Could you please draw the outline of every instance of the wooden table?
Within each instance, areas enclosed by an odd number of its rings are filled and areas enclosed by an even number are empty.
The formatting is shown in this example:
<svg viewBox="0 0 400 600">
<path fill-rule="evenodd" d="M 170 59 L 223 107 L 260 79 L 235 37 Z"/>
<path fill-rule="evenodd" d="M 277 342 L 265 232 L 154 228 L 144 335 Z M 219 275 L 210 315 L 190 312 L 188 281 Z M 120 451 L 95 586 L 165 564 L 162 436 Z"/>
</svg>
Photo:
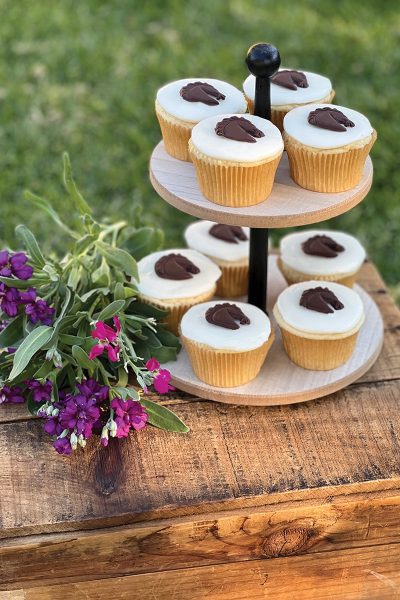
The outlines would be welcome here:
<svg viewBox="0 0 400 600">
<path fill-rule="evenodd" d="M 122 443 L 113 443 L 108 452 L 94 446 L 68 460 L 54 454 L 38 420 L 27 418 L 23 407 L 3 406 L 0 413 L 0 600 L 59 600 L 122 598 L 144 600 L 222 600 L 267 599 L 390 600 L 400 599 L 400 314 L 372 265 L 365 264 L 360 283 L 370 292 L 384 314 L 386 329 L 384 349 L 374 368 L 355 385 L 323 399 L 299 405 L 268 408 L 226 406 L 178 394 L 166 402 L 191 425 L 192 433 L 186 436 L 169 434 L 150 428 Z"/>
</svg>

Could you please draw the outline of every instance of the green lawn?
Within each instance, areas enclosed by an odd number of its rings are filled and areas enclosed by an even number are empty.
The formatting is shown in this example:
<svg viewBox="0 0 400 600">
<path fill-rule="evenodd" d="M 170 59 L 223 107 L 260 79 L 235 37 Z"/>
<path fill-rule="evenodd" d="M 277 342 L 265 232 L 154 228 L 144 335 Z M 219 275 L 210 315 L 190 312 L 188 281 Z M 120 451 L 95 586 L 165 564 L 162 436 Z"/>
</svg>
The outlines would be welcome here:
<svg viewBox="0 0 400 600">
<path fill-rule="evenodd" d="M 397 0 L 336 1 L 298 0 L 294 2 L 259 0 L 155 0 L 148 2 L 133 0 L 65 0 L 58 2 L 51 0 L 0 0 L 1 15 L 0 28 L 0 197 L 1 204 L 0 237 L 3 242 L 11 243 L 14 225 L 23 219 L 50 248 L 61 244 L 58 234 L 45 218 L 31 210 L 21 195 L 25 188 L 50 198 L 67 218 L 61 187 L 61 154 L 64 149 L 70 153 L 76 178 L 87 198 L 96 208 L 97 215 L 128 216 L 136 200 L 143 201 L 149 218 L 164 226 L 169 246 L 181 243 L 182 227 L 190 219 L 169 207 L 157 197 L 148 180 L 147 165 L 150 152 L 160 136 L 153 110 L 154 95 L 158 87 L 169 80 L 190 76 L 207 76 L 225 79 L 240 87 L 246 73 L 243 61 L 246 50 L 252 42 L 267 40 L 278 46 L 285 65 L 320 72 L 330 76 L 337 92 L 337 102 L 365 112 L 378 131 L 379 138 L 373 150 L 375 176 L 373 189 L 361 206 L 328 224 L 353 232 L 363 241 L 389 283 L 400 283 L 400 173 L 398 166 L 400 151 L 399 111 L 400 55 L 400 17 Z"/>
</svg>

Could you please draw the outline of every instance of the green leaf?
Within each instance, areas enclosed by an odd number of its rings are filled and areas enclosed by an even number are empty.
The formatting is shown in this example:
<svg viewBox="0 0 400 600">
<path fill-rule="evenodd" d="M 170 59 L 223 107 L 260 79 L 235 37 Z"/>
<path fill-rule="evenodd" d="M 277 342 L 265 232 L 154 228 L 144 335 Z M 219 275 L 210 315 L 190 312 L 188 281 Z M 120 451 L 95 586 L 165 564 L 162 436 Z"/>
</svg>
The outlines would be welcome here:
<svg viewBox="0 0 400 600">
<path fill-rule="evenodd" d="M 78 211 L 83 215 L 90 214 L 91 210 L 89 206 L 81 194 L 76 185 L 72 175 L 72 169 L 68 153 L 65 152 L 63 155 L 64 171 L 64 182 L 65 186 L 73 201 Z"/>
<path fill-rule="evenodd" d="M 99 267 L 93 271 L 92 276 L 92 281 L 98 285 L 103 286 L 109 286 L 111 283 L 111 277 L 110 268 L 107 263 L 105 259 L 103 258 L 101 263 Z"/>
<path fill-rule="evenodd" d="M 31 279 L 25 280 L 16 279 L 0 276 L 0 282 L 3 283 L 9 287 L 12 287 L 18 289 L 27 289 L 30 287 L 34 287 L 41 286 L 47 283 L 51 280 L 47 276 L 46 280 L 40 277 L 32 277 Z"/>
<path fill-rule="evenodd" d="M 48 376 L 54 369 L 53 361 L 44 361 L 40 368 L 35 372 L 34 379 L 44 379 L 48 377 Z"/>
<path fill-rule="evenodd" d="M 108 295 L 110 291 L 108 287 L 104 287 L 98 288 L 97 287 L 91 290 L 90 290 L 84 294 L 80 297 L 82 302 L 84 303 L 85 302 L 93 296 L 93 295 L 100 294 L 104 296 Z"/>
<path fill-rule="evenodd" d="M 80 346 L 85 342 L 85 338 L 78 336 L 67 334 L 60 334 L 59 336 L 59 340 L 60 344 L 64 344 L 70 346 L 71 346 L 75 345 Z"/>
<path fill-rule="evenodd" d="M 63 222 L 61 218 L 48 201 L 34 194 L 29 191 L 25 191 L 24 196 L 27 200 L 29 200 L 49 215 L 55 223 L 72 237 L 76 239 L 80 239 L 80 235 L 72 230 Z"/>
<path fill-rule="evenodd" d="M 104 257 L 110 265 L 120 269 L 128 275 L 137 279 L 139 278 L 138 273 L 137 264 L 134 258 L 126 251 L 122 249 L 114 247 L 99 240 L 96 244 L 99 251 Z"/>
<path fill-rule="evenodd" d="M 66 314 L 74 302 L 74 296 L 69 287 L 65 287 L 65 295 L 61 310 L 59 315 L 53 324 L 54 331 L 51 340 L 53 342 L 61 329 L 64 323 L 64 319 Z"/>
<path fill-rule="evenodd" d="M 14 356 L 13 367 L 8 380 L 12 381 L 23 371 L 33 357 L 51 338 L 53 331 L 53 327 L 43 326 L 39 326 L 32 331 L 24 340 L 17 350 Z"/>
<path fill-rule="evenodd" d="M 125 300 L 117 300 L 112 302 L 107 306 L 97 315 L 96 319 L 100 321 L 104 321 L 109 319 L 117 315 L 123 308 L 125 304 Z"/>
<path fill-rule="evenodd" d="M 150 351 L 151 356 L 155 358 L 162 364 L 167 362 L 176 360 L 177 354 L 180 348 L 180 344 L 178 347 L 174 346 L 173 347 L 167 346 L 163 346 L 160 348 L 152 348 Z"/>
<path fill-rule="evenodd" d="M 156 319 L 161 320 L 168 312 L 154 307 L 152 305 L 140 302 L 136 302 L 130 306 L 134 310 L 135 314 L 146 317 L 152 317 Z"/>
<path fill-rule="evenodd" d="M 141 397 L 140 403 L 143 405 L 147 412 L 149 417 L 149 423 L 154 426 L 167 431 L 174 432 L 185 433 L 189 432 L 189 428 L 173 412 L 161 405 Z"/>
<path fill-rule="evenodd" d="M 45 401 L 38 403 L 33 400 L 33 396 L 31 393 L 28 398 L 27 405 L 28 410 L 31 415 L 33 416 L 37 416 L 38 411 L 45 402 L 43 402 Z"/>
<path fill-rule="evenodd" d="M 114 386 L 110 389 L 118 394 L 118 396 L 119 396 L 125 400 L 128 398 L 137 401 L 139 400 L 139 395 L 137 391 L 133 388 L 129 388 L 124 386 Z"/>
<path fill-rule="evenodd" d="M 70 271 L 67 284 L 69 288 L 73 289 L 75 292 L 81 280 L 82 276 L 82 267 L 78 266 L 73 266 Z"/>
<path fill-rule="evenodd" d="M 124 300 L 126 296 L 125 295 L 125 289 L 122 283 L 121 282 L 117 282 L 115 285 L 114 290 L 114 300 Z"/>
<path fill-rule="evenodd" d="M 95 366 L 95 365 L 94 361 L 90 360 L 88 354 L 80 347 L 76 345 L 72 346 L 72 354 L 75 359 L 79 365 L 83 368 L 90 370 L 88 371 L 93 371 Z"/>
<path fill-rule="evenodd" d="M 32 263 L 37 267 L 42 268 L 46 263 L 43 255 L 40 249 L 36 239 L 32 232 L 24 225 L 20 224 L 15 228 L 16 235 L 21 241 L 25 247 L 30 257 Z"/>
<path fill-rule="evenodd" d="M 13 345 L 23 337 L 23 331 L 22 327 L 23 321 L 23 315 L 19 315 L 12 320 L 9 324 L 0 334 L 0 349 L 6 348 Z"/>
<path fill-rule="evenodd" d="M 163 245 L 164 237 L 163 233 L 160 229 L 156 229 L 152 227 L 143 227 L 136 230 L 128 229 L 129 238 L 125 241 L 123 245 L 126 250 L 134 256 L 136 260 L 139 260 L 150 253 L 160 249 Z"/>
<path fill-rule="evenodd" d="M 75 243 L 74 248 L 74 252 L 73 250 L 74 255 L 79 255 L 86 251 L 93 244 L 97 238 L 97 236 L 90 234 L 86 234 L 79 240 Z"/>
</svg>

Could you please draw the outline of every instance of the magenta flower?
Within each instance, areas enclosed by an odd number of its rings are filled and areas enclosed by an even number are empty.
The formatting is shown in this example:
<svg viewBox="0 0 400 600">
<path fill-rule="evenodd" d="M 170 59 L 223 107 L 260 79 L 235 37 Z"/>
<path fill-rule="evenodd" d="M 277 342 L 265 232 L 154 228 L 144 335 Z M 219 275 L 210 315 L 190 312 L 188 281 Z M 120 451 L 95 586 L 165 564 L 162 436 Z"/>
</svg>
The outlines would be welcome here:
<svg viewBox="0 0 400 600">
<path fill-rule="evenodd" d="M 23 395 L 23 389 L 18 386 L 10 387 L 5 385 L 0 391 L 0 404 L 5 403 L 10 403 L 17 404 L 25 402 L 25 398 Z"/>
<path fill-rule="evenodd" d="M 43 383 L 37 380 L 32 379 L 26 382 L 27 388 L 33 392 L 32 395 L 34 402 L 41 403 L 47 402 L 51 399 L 52 387 L 52 381 L 47 380 Z"/>
<path fill-rule="evenodd" d="M 26 264 L 28 260 L 27 255 L 21 252 L 10 255 L 10 253 L 6 250 L 0 251 L 0 276 L 9 277 L 13 276 L 21 280 L 29 280 L 33 273 L 33 268 L 29 265 Z"/>
<path fill-rule="evenodd" d="M 114 317 L 113 320 L 115 329 L 109 326 L 102 321 L 97 322 L 94 330 L 91 331 L 91 336 L 95 339 L 99 340 L 97 344 L 94 345 L 90 351 L 89 358 L 91 360 L 103 354 L 104 351 L 107 351 L 108 357 L 111 362 L 119 362 L 119 357 L 120 347 L 118 341 L 118 337 L 121 330 L 120 321 L 118 317 Z"/>
<path fill-rule="evenodd" d="M 114 398 L 111 403 L 111 408 L 113 408 L 115 412 L 115 418 L 114 418 L 117 428 L 116 437 L 118 438 L 127 437 L 131 427 L 136 430 L 141 430 L 147 425 L 148 415 L 140 403 L 131 399 Z"/>
<path fill-rule="evenodd" d="M 15 288 L 10 288 L 6 286 L 2 283 L 0 283 L 0 308 L 6 315 L 10 317 L 14 317 L 17 315 L 18 309 L 20 302 L 20 295 L 19 291 Z"/>
<path fill-rule="evenodd" d="M 169 383 L 171 379 L 171 373 L 166 369 L 160 369 L 157 374 L 154 378 L 153 383 L 155 390 L 160 394 L 166 394 L 170 391 L 173 391 L 175 388 Z"/>
<path fill-rule="evenodd" d="M 150 371 L 155 371 L 159 369 L 160 367 L 160 363 L 154 358 L 150 358 L 146 363 L 146 365 L 145 365 L 149 372 Z"/>
<path fill-rule="evenodd" d="M 56 451 L 61 455 L 70 455 L 72 452 L 72 447 L 70 441 L 67 436 L 62 438 L 57 438 L 53 443 L 53 445 Z"/>
</svg>

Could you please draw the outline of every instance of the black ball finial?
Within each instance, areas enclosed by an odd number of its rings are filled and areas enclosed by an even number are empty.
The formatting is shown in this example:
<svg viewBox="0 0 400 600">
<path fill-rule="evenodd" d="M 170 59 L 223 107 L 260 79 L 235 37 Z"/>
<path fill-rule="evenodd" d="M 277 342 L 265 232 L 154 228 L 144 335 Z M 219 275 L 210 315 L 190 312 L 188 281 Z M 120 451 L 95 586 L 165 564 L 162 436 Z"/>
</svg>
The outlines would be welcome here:
<svg viewBox="0 0 400 600">
<path fill-rule="evenodd" d="M 249 70 L 255 77 L 268 78 L 272 76 L 278 71 L 281 61 L 279 51 L 273 45 L 266 43 L 259 43 L 250 47 L 247 53 L 246 62 Z"/>
</svg>

